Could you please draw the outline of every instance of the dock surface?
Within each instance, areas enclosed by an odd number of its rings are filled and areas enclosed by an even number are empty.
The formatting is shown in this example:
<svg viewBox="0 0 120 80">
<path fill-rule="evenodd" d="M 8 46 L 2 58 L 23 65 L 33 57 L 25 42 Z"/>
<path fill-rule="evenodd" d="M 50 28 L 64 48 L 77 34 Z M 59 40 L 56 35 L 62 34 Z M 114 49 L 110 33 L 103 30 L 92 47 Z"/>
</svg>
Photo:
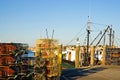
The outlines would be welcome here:
<svg viewBox="0 0 120 80">
<path fill-rule="evenodd" d="M 120 66 L 111 65 L 105 66 L 97 65 L 99 66 L 87 67 L 83 67 L 75 69 L 74 68 L 72 69 L 66 69 L 62 71 L 62 73 L 61 80 L 120 80 Z"/>
</svg>

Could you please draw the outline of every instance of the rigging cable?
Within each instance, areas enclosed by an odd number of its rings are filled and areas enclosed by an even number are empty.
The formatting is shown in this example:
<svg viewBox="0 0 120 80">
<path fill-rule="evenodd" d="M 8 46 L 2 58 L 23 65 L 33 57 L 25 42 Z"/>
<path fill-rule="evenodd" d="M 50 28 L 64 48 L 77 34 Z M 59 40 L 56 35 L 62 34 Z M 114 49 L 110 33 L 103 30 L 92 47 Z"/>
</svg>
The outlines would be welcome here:
<svg viewBox="0 0 120 80">
<path fill-rule="evenodd" d="M 82 27 L 78 33 L 69 41 L 66 45 L 70 44 L 73 40 L 74 42 L 74 40 L 79 34 L 85 27 L 87 24 L 86 25 Z"/>
<path fill-rule="evenodd" d="M 101 25 L 105 26 L 109 26 L 109 25 L 98 23 L 91 22 L 91 24 Z"/>
</svg>

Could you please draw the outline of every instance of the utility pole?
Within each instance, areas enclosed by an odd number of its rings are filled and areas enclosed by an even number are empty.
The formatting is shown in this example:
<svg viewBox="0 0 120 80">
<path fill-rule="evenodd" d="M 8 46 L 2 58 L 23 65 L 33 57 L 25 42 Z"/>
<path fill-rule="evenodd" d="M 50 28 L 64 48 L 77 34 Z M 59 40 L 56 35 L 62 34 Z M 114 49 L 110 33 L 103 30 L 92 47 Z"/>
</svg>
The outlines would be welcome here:
<svg viewBox="0 0 120 80">
<path fill-rule="evenodd" d="M 84 55 L 86 55 L 85 58 L 85 63 L 88 62 L 89 54 L 88 56 L 89 52 L 89 41 L 90 29 L 90 20 L 88 15 L 87 29 L 87 53 Z"/>
</svg>

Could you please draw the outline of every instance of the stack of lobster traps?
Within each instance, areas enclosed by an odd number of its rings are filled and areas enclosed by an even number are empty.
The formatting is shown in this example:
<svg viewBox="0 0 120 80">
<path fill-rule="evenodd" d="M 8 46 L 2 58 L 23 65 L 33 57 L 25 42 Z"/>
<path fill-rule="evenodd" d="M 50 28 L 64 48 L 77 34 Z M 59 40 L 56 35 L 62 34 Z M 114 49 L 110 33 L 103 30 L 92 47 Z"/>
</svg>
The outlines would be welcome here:
<svg viewBox="0 0 120 80">
<path fill-rule="evenodd" d="M 120 48 L 109 48 L 105 51 L 107 52 L 106 55 L 106 62 L 107 64 L 116 65 L 120 65 Z"/>
<path fill-rule="evenodd" d="M 24 54 L 26 54 L 26 49 L 27 51 L 28 46 L 27 44 L 17 43 L 0 43 L 0 80 L 12 80 L 10 79 L 14 80 L 18 80 L 16 79 L 22 80 L 20 79 L 24 80 L 21 78 L 26 75 L 26 71 L 25 73 L 22 66 L 23 65 L 22 62 L 23 64 L 22 57 L 20 57 Z"/>
<path fill-rule="evenodd" d="M 58 41 L 53 39 L 38 39 L 36 43 L 36 52 L 35 56 L 36 58 L 35 63 L 36 61 L 34 68 L 35 66 L 35 78 L 33 79 L 38 80 L 40 79 L 41 80 L 59 80 L 57 79 L 59 74 L 59 73 L 58 69 L 59 70 L 58 58 L 57 53 L 57 49 Z"/>
</svg>

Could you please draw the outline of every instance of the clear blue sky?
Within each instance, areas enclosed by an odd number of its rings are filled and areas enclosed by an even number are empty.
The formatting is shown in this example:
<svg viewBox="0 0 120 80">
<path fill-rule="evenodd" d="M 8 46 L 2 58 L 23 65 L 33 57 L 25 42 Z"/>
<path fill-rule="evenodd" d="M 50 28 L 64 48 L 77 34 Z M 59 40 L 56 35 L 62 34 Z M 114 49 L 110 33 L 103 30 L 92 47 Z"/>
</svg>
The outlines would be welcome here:
<svg viewBox="0 0 120 80">
<path fill-rule="evenodd" d="M 113 25 L 112 26 L 115 31 L 117 39 L 116 41 L 120 40 L 119 36 L 120 32 L 119 33 L 120 19 L 120 0 L 0 0 L 0 40 L 3 42 L 22 42 L 27 43 L 31 46 L 34 46 L 37 38 L 38 40 L 42 34 L 42 37 L 46 37 L 46 31 L 45 29 L 47 28 L 49 35 L 50 38 L 51 36 L 53 28 L 55 30 L 54 34 L 54 38 L 58 39 L 62 44 L 66 44 L 70 41 L 72 42 L 69 44 L 75 44 L 75 38 L 78 37 L 80 38 L 80 42 L 82 45 L 84 41 L 86 36 L 86 31 L 88 16 L 90 16 L 90 18 L 91 22 L 109 25 Z M 100 30 L 104 30 L 107 26 L 103 25 L 91 24 L 91 41 L 97 35 Z M 79 31 L 79 33 L 76 37 L 76 35 Z M 74 39 L 73 40 L 73 41 L 70 40 Z"/>
</svg>

